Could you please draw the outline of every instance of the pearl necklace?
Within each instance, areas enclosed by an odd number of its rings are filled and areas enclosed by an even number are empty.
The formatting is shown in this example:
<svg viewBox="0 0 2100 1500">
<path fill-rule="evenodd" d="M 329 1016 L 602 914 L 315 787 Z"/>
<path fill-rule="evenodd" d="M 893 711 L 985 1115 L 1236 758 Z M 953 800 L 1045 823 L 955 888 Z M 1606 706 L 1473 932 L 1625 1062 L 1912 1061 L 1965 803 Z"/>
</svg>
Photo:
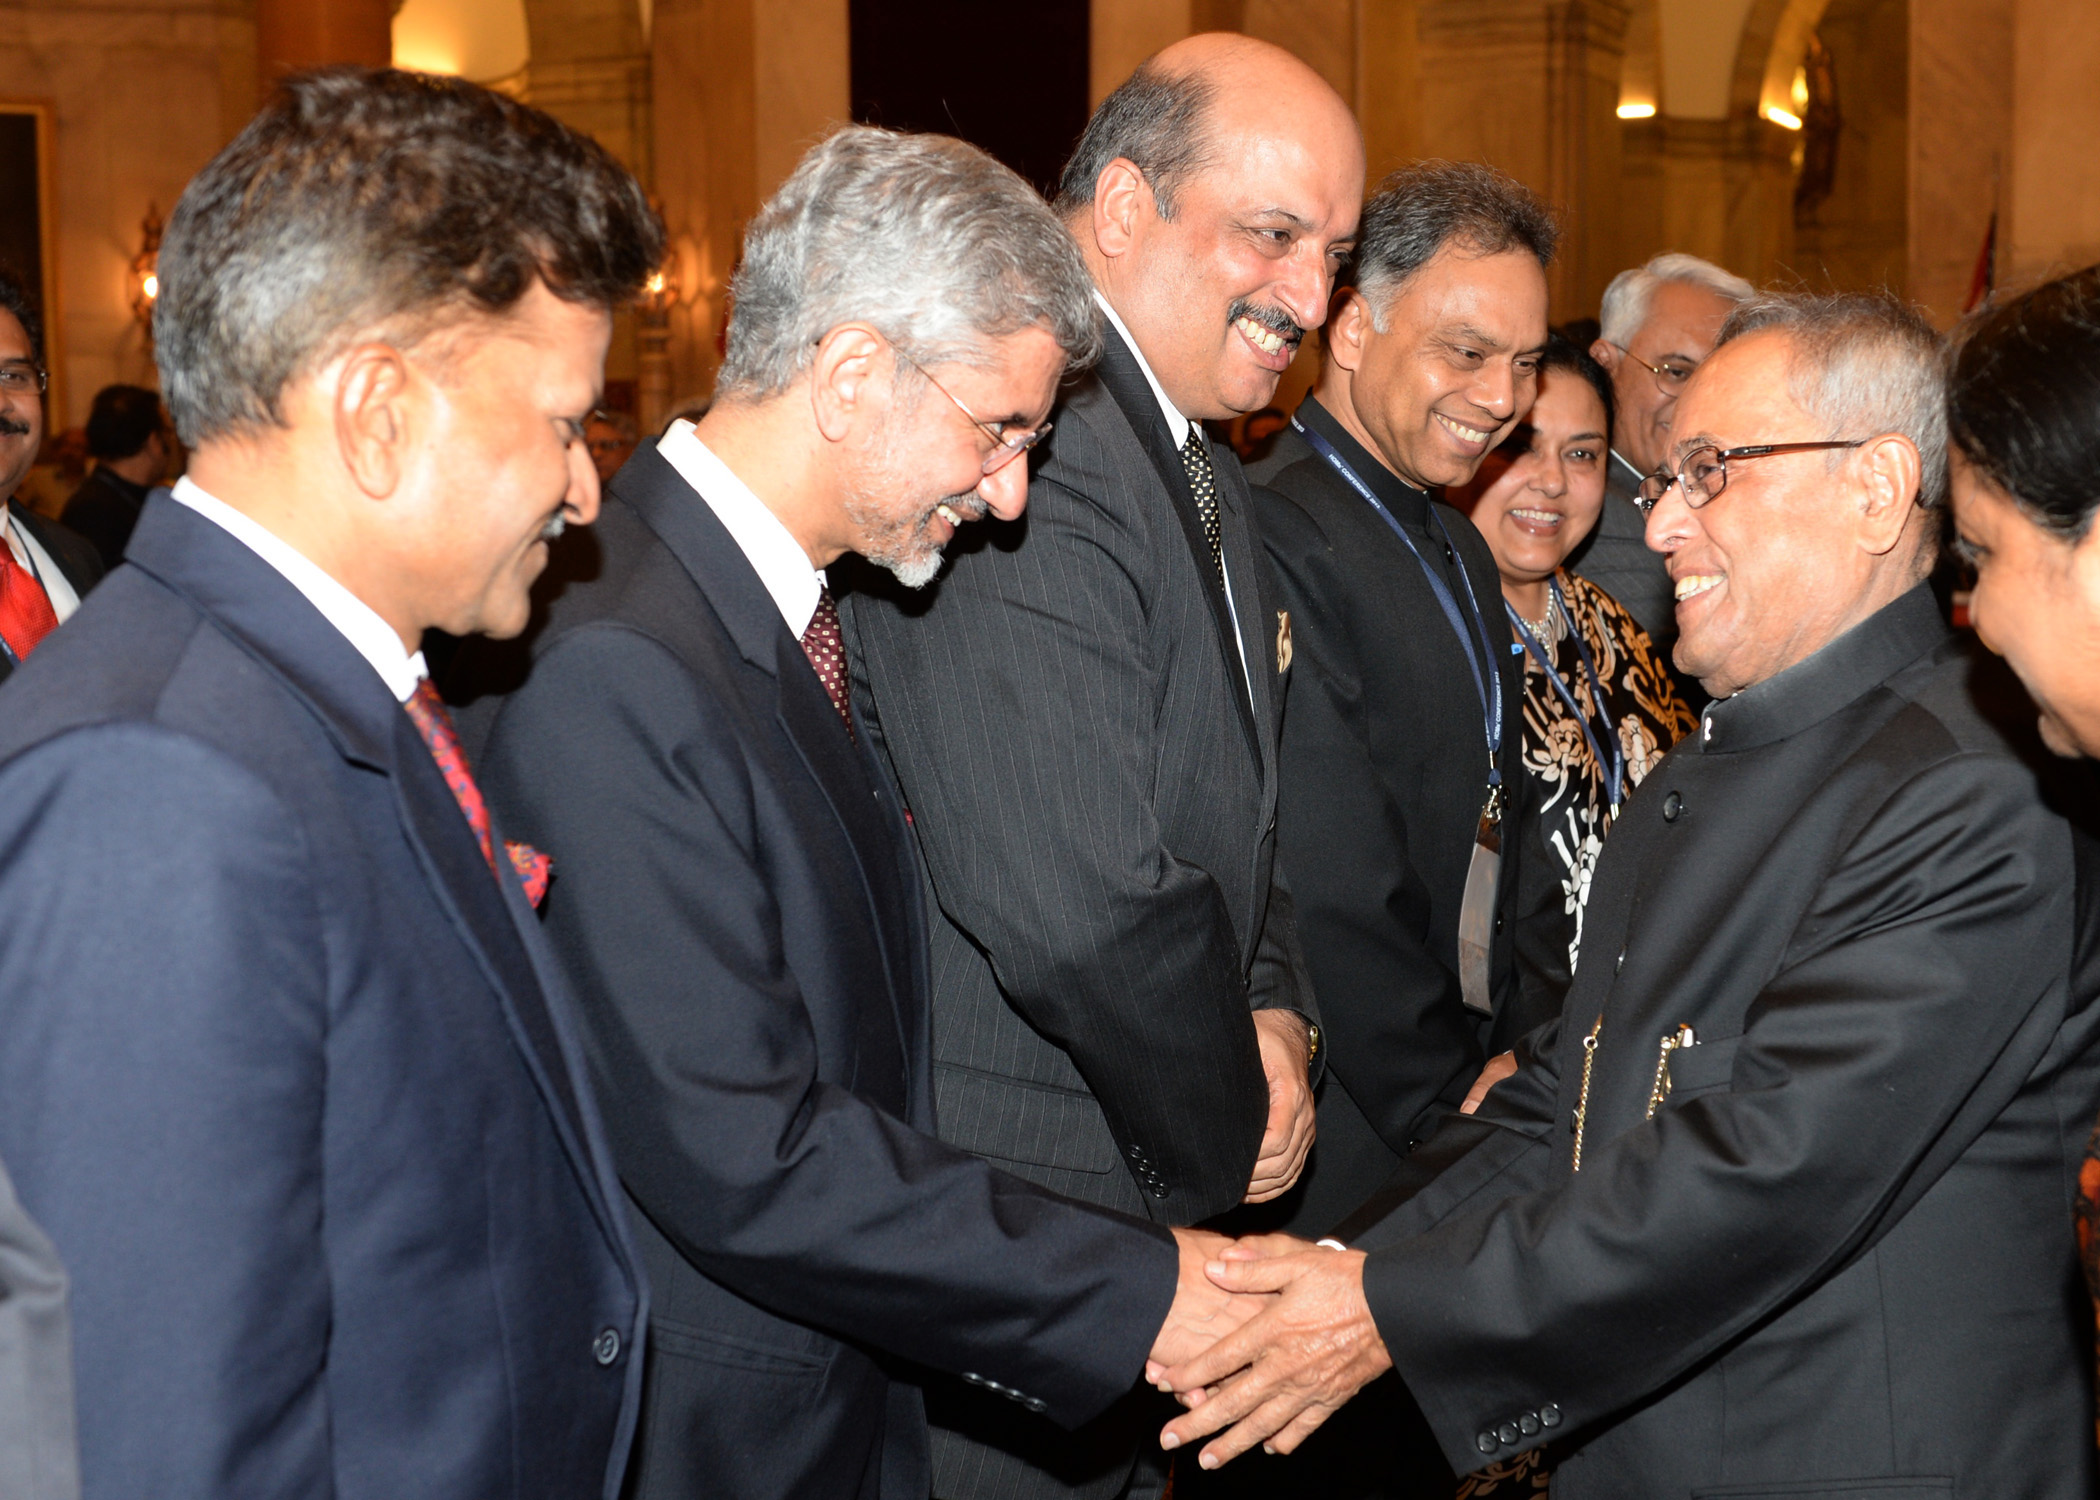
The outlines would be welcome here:
<svg viewBox="0 0 2100 1500">
<path fill-rule="evenodd" d="M 1544 616 L 1537 620 L 1524 619 L 1520 616 L 1525 629 L 1543 646 L 1554 644 L 1558 639 L 1557 625 L 1559 617 L 1559 611 L 1550 593 L 1548 597 L 1548 608 Z"/>
</svg>

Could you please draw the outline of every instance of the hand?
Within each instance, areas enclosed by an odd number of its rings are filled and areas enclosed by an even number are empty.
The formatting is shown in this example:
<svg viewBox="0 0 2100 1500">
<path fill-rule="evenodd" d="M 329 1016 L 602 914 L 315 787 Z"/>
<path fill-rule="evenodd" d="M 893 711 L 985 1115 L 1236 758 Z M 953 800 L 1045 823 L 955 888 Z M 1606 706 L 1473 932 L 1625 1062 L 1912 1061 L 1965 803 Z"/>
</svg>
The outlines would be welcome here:
<svg viewBox="0 0 2100 1500">
<path fill-rule="evenodd" d="M 1199 1465 L 1213 1470 L 1259 1443 L 1270 1453 L 1290 1453 L 1365 1384 L 1392 1367 L 1361 1288 L 1364 1253 L 1306 1246 L 1297 1252 L 1256 1259 L 1218 1259 L 1205 1268 L 1217 1286 L 1238 1293 L 1275 1293 L 1274 1300 L 1247 1324 L 1195 1358 L 1165 1371 L 1160 1384 L 1178 1393 L 1192 1409 L 1162 1429 L 1161 1446 L 1169 1450 L 1229 1428 L 1200 1451 Z"/>
<path fill-rule="evenodd" d="M 1296 1012 L 1280 1009 L 1254 1011 L 1253 1018 L 1269 1093 L 1269 1113 L 1245 1203 L 1266 1202 L 1291 1189 L 1300 1175 L 1315 1135 L 1315 1110 L 1309 1078 L 1309 1024 Z"/>
<path fill-rule="evenodd" d="M 1517 1066 L 1513 1050 L 1497 1055 L 1489 1060 L 1470 1088 L 1458 1112 L 1467 1116 L 1475 1113 L 1495 1085 L 1516 1072 Z"/>
<path fill-rule="evenodd" d="M 1153 1346 L 1147 1366 L 1147 1379 L 1156 1381 L 1156 1373 L 1177 1362 L 1190 1359 L 1248 1321 L 1269 1300 L 1257 1295 L 1236 1295 L 1221 1288 L 1208 1274 L 1206 1266 L 1233 1249 L 1233 1242 L 1223 1235 L 1201 1230 L 1177 1228 L 1173 1231 L 1181 1257 L 1175 1298 Z"/>
</svg>

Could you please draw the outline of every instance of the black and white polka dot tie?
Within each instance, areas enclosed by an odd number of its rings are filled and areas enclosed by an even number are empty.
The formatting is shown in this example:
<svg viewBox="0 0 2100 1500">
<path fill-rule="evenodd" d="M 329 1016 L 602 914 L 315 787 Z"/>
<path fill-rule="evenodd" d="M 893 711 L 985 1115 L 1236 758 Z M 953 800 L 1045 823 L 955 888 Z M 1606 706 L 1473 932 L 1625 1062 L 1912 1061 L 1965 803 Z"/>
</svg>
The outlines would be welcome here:
<svg viewBox="0 0 2100 1500">
<path fill-rule="evenodd" d="M 1198 424 L 1191 422 L 1181 453 L 1207 543 L 1222 583 L 1225 579 L 1222 557 L 1221 527 L 1213 468 L 1202 430 Z"/>
<path fill-rule="evenodd" d="M 850 696 L 841 624 L 834 599 L 827 587 L 820 590 L 818 605 L 800 639 L 800 644 L 846 727 L 849 738 L 855 738 L 850 709 Z"/>
</svg>

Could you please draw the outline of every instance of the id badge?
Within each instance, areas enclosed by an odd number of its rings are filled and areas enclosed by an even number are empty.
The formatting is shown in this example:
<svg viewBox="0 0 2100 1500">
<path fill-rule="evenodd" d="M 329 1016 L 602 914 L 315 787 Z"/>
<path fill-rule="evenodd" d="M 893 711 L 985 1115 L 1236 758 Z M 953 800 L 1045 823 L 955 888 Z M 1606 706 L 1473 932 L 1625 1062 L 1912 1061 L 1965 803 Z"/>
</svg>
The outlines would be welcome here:
<svg viewBox="0 0 2100 1500">
<path fill-rule="evenodd" d="M 1501 846 L 1501 798 L 1499 786 L 1493 790 L 1481 816 L 1467 873 L 1458 928 L 1458 957 L 1462 1000 L 1467 1009 L 1486 1017 L 1493 1014 L 1489 975 Z"/>
</svg>

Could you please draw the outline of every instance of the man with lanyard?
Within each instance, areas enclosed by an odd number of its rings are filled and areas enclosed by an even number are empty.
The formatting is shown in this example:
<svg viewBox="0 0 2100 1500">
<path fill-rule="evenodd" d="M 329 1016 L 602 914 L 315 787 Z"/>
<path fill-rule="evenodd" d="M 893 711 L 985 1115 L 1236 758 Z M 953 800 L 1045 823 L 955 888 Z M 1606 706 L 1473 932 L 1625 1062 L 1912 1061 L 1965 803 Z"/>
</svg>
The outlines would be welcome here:
<svg viewBox="0 0 2100 1500">
<path fill-rule="evenodd" d="M 91 544 L 11 501 L 36 460 L 44 432 L 43 394 L 47 378 L 42 366 L 37 311 L 24 286 L 0 270 L 0 542 L 0 681 L 79 606 L 80 598 L 101 579 L 103 568 Z"/>
<path fill-rule="evenodd" d="M 1546 264 L 1555 243 L 1549 216 L 1526 189 L 1486 167 L 1432 162 L 1390 176 L 1365 207 L 1352 285 L 1338 292 L 1324 334 L 1324 373 L 1284 436 L 1297 455 L 1254 491 L 1258 522 L 1292 620 L 1297 681 L 1282 733 L 1278 852 L 1289 877 L 1331 1057 L 1305 1182 L 1276 1226 L 1310 1238 L 1326 1234 L 1384 1182 L 1443 1114 L 1458 1106 L 1489 1056 L 1503 1051 L 1538 1019 L 1519 1013 L 1509 923 L 1513 909 L 1516 799 L 1526 795 L 1520 757 L 1522 660 L 1510 651 L 1494 558 L 1473 524 L 1430 492 L 1465 480 L 1532 405 L 1546 332 Z M 1449 1470 L 1419 1428 L 1396 1463 L 1386 1432 L 1414 1427 L 1398 1391 L 1384 1413 L 1347 1412 L 1288 1461 L 1262 1463 L 1277 1494 L 1451 1494 Z M 1348 1434 L 1369 1421 L 1382 1435 L 1368 1447 Z"/>
</svg>

